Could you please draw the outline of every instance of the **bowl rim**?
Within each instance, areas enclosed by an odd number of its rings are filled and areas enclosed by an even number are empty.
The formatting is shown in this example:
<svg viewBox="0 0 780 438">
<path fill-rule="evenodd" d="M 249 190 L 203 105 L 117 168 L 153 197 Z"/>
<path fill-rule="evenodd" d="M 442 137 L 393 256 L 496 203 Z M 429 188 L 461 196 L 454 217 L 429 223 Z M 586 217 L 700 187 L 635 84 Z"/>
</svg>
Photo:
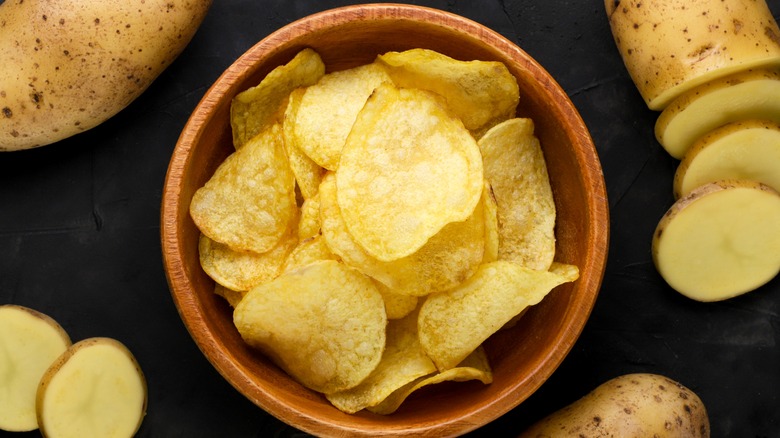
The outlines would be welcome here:
<svg viewBox="0 0 780 438">
<path fill-rule="evenodd" d="M 474 430 L 500 417 L 523 402 L 553 374 L 578 339 L 593 308 L 604 276 L 609 240 L 609 216 L 605 183 L 597 153 L 588 129 L 574 105 L 560 86 L 540 64 L 510 40 L 486 26 L 457 14 L 429 7 L 394 3 L 370 3 L 332 8 L 303 17 L 278 29 L 256 43 L 234 61 L 207 90 L 188 119 L 174 148 L 164 182 L 160 215 L 163 262 L 170 291 L 179 316 L 198 347 L 210 363 L 234 388 L 260 408 L 289 425 L 314 434 L 364 436 L 380 433 L 387 435 L 439 435 L 443 433 L 457 435 Z M 578 165 L 586 167 L 582 175 L 592 194 L 587 201 L 590 218 L 587 231 L 597 245 L 579 265 L 581 275 L 578 281 L 587 293 L 576 296 L 566 313 L 576 313 L 577 317 L 569 318 L 556 338 L 557 342 L 548 360 L 531 371 L 527 379 L 503 391 L 499 397 L 464 417 L 416 425 L 410 428 L 398 428 L 379 423 L 372 427 L 336 423 L 298 412 L 285 401 L 275 397 L 271 388 L 258 387 L 247 379 L 247 370 L 230 361 L 230 355 L 222 354 L 226 346 L 210 332 L 193 328 L 205 326 L 204 309 L 193 293 L 188 269 L 183 262 L 177 218 L 189 211 L 180 196 L 184 182 L 183 175 L 192 157 L 193 146 L 200 137 L 209 117 L 202 109 L 204 103 L 215 103 L 215 90 L 239 92 L 231 85 L 257 68 L 256 61 L 264 59 L 303 29 L 313 32 L 355 20 L 356 12 L 360 17 L 416 21 L 420 18 L 491 46 L 526 69 L 556 101 L 557 118 L 567 118 L 571 123 L 569 136 L 577 153 Z M 236 383 L 252 384 L 254 390 L 250 395 Z M 515 392 L 521 384 L 525 385 L 520 393 Z"/>
</svg>

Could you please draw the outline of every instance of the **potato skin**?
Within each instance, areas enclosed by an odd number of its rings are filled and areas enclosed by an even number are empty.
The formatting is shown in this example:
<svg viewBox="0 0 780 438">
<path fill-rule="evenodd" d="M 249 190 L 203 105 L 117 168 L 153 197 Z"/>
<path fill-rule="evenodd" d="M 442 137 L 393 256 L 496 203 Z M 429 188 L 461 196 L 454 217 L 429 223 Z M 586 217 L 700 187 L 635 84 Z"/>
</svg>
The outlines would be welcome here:
<svg viewBox="0 0 780 438">
<path fill-rule="evenodd" d="M 212 0 L 147 0 L 143 2 L 131 2 L 120 0 L 7 0 L 0 5 L 0 74 L 3 78 L 0 88 L 0 152 L 33 148 L 55 142 L 91 128 L 110 118 L 137 98 L 164 69 L 168 67 L 190 41 L 209 9 Z"/>
<path fill-rule="evenodd" d="M 701 399 L 693 392 L 681 384 L 665 376 L 645 373 L 635 373 L 617 377 L 604 383 L 579 400 L 539 421 L 518 437 L 523 438 L 564 437 L 697 437 L 706 438 L 710 436 L 710 426 L 707 412 Z"/>
</svg>

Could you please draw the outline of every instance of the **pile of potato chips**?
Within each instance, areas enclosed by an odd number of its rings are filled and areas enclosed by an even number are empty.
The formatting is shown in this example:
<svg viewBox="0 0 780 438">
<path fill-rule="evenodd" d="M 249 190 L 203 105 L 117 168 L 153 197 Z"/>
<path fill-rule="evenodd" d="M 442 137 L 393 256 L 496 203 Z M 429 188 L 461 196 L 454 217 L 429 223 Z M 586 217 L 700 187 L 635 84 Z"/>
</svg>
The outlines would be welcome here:
<svg viewBox="0 0 780 438">
<path fill-rule="evenodd" d="M 335 407 L 350 414 L 364 409 L 381 414 L 392 414 L 414 390 L 443 381 L 479 380 L 488 385 L 493 377 L 482 343 L 562 283 L 578 279 L 578 267 L 555 262 L 555 206 L 542 151 L 531 120 L 513 116 L 520 98 L 516 79 L 501 62 L 455 60 L 437 52 L 421 49 L 381 54 L 371 64 L 329 73 L 315 50 L 303 49 L 287 64 L 276 68 L 257 85 L 235 96 L 230 112 L 235 150 L 193 196 L 189 213 L 201 232 L 199 247 L 202 268 L 216 283 L 215 291 L 234 307 L 234 323 L 245 342 L 261 350 L 302 385 L 322 393 Z"/>
</svg>

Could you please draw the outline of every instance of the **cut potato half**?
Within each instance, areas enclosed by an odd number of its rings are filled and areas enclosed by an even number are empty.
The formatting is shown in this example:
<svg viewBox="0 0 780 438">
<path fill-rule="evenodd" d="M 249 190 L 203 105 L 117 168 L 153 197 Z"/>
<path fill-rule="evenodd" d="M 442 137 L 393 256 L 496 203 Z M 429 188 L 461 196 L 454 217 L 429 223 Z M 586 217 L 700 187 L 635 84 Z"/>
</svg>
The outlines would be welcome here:
<svg viewBox="0 0 780 438">
<path fill-rule="evenodd" d="M 654 234 L 652 245 L 652 255 L 656 268 L 667 283 L 674 289 L 692 299 L 705 302 L 718 301 L 734 297 L 756 289 L 771 280 L 780 270 L 780 193 L 761 183 L 744 180 L 724 180 L 703 185 L 675 203 L 660 221 Z"/>
<path fill-rule="evenodd" d="M 669 0 L 648 2 L 641 0 L 605 0 L 605 7 L 614 39 L 629 74 L 649 108 L 660 111 L 679 95 L 707 82 L 746 69 L 780 65 L 780 31 L 771 11 L 764 0 L 693 1 L 687 0 Z"/>
<path fill-rule="evenodd" d="M 38 428 L 35 406 L 36 391 L 41 378 L 49 367 L 71 344 L 69 336 L 59 324 L 48 316 L 35 310 L 17 305 L 2 305 L 0 309 L 0 429 L 13 432 L 30 431 Z"/>
<path fill-rule="evenodd" d="M 717 128 L 732 122 L 753 119 L 763 119 L 780 122 L 780 70 L 749 70 L 709 82 L 678 97 L 660 114 L 655 126 L 656 138 L 669 154 L 678 159 L 682 158 L 695 141 Z"/>
<path fill-rule="evenodd" d="M 128 438 L 133 436 L 139 428 L 146 412 L 147 400 L 147 388 L 144 376 L 134 356 L 121 342 L 110 338 L 97 337 L 83 340 L 71 346 L 45 373 L 38 388 L 36 404 L 38 422 L 43 436 L 52 438 L 67 437 L 116 437 Z"/>
<path fill-rule="evenodd" d="M 748 120 L 728 124 L 715 130 L 696 141 L 680 163 L 674 178 L 674 194 L 677 199 L 686 195 L 696 188 L 707 183 L 725 179 L 745 179 L 757 181 L 768 185 L 776 190 L 780 190 L 780 124 L 766 120 Z"/>
</svg>

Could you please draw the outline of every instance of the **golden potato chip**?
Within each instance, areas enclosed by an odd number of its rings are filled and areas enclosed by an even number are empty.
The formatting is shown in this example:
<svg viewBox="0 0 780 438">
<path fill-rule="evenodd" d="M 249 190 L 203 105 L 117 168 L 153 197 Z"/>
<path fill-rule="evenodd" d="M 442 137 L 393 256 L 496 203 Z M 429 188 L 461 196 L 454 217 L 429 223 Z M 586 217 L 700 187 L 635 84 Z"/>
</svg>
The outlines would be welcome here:
<svg viewBox="0 0 780 438">
<path fill-rule="evenodd" d="M 309 199 L 315 196 L 325 170 L 315 162 L 301 149 L 294 131 L 294 123 L 296 116 L 305 88 L 298 88 L 291 92 L 285 112 L 283 124 L 283 128 L 285 148 L 291 168 L 295 176 L 297 184 L 304 199 Z"/>
<path fill-rule="evenodd" d="M 455 367 L 441 372 L 435 372 L 429 375 L 421 377 L 410 383 L 398 389 L 387 397 L 380 403 L 372 406 L 368 406 L 367 410 L 377 414 L 388 415 L 396 411 L 405 400 L 413 393 L 419 389 L 431 385 L 441 383 L 447 381 L 459 381 L 478 380 L 485 384 L 490 384 L 493 380 L 492 371 L 484 349 L 480 346 Z"/>
<path fill-rule="evenodd" d="M 305 88 L 292 125 L 297 142 L 302 150 L 315 162 L 326 169 L 335 170 L 338 166 L 342 149 L 358 113 L 375 88 L 384 82 L 391 82 L 386 72 L 381 66 L 374 64 L 367 64 L 350 69 L 328 73 L 315 84 Z"/>
<path fill-rule="evenodd" d="M 441 371 L 454 367 L 486 340 L 490 336 L 527 307 L 537 304 L 547 293 L 560 284 L 576 280 L 578 273 L 576 266 L 556 264 L 551 271 L 538 271 L 508 261 L 497 261 L 481 265 L 477 272 L 462 284 L 448 291 L 429 296 L 421 306 L 419 318 L 420 342 L 426 352 Z"/>
<path fill-rule="evenodd" d="M 383 261 L 395 260 L 414 253 L 447 224 L 467 219 L 473 212 L 481 197 L 483 186 L 482 160 L 477 144 L 459 120 L 451 116 L 440 104 L 433 94 L 421 90 L 399 89 L 385 83 L 374 91 L 359 114 L 343 148 L 336 179 L 338 204 L 347 227 L 354 240 L 372 256 Z"/>
<path fill-rule="evenodd" d="M 379 56 L 378 61 L 385 66 L 394 83 L 401 88 L 414 88 L 432 91 L 444 97 L 448 106 L 470 131 L 478 132 L 501 121 L 514 116 L 519 100 L 519 89 L 516 79 L 502 62 L 490 61 L 460 61 L 429 49 L 413 49 L 402 52 L 389 52 Z"/>
<path fill-rule="evenodd" d="M 312 197 L 304 200 L 300 209 L 300 220 L 298 226 L 298 237 L 303 240 L 314 236 L 320 234 L 320 207 L 319 194 L 317 193 Z"/>
<path fill-rule="evenodd" d="M 419 299 L 417 296 L 397 293 L 390 289 L 382 283 L 374 279 L 375 284 L 383 298 L 388 319 L 389 320 L 400 319 L 405 317 L 416 309 L 418 304 Z"/>
<path fill-rule="evenodd" d="M 231 307 L 235 308 L 240 301 L 246 293 L 246 291 L 240 291 L 232 290 L 216 282 L 215 286 L 214 293 L 219 296 L 225 299 Z"/>
<path fill-rule="evenodd" d="M 360 384 L 348 390 L 329 394 L 327 398 L 336 408 L 348 413 L 354 413 L 367 407 L 377 405 L 397 389 L 420 377 L 428 375 L 436 371 L 436 367 L 421 348 L 417 334 L 417 312 L 413 312 L 404 318 L 388 322 L 386 337 L 386 346 L 380 362 L 371 374 Z"/>
<path fill-rule="evenodd" d="M 434 292 L 446 290 L 460 283 L 474 273 L 484 257 L 485 233 L 483 208 L 481 201 L 467 220 L 448 224 L 415 253 L 399 259 L 386 262 L 374 258 L 356 243 L 347 229 L 336 199 L 336 181 L 333 173 L 328 173 L 324 178 L 319 190 L 321 224 L 323 236 L 329 248 L 346 263 L 384 284 L 394 292 L 407 295 L 422 296 Z"/>
<path fill-rule="evenodd" d="M 229 246 L 235 250 L 263 253 L 272 249 L 286 232 L 291 221 L 297 213 L 295 194 L 295 180 L 285 155 L 280 124 L 274 124 L 256 136 L 240 149 L 231 154 L 218 168 L 206 184 L 195 192 L 190 205 L 190 215 L 200 231 L 211 239 Z"/>
<path fill-rule="evenodd" d="M 261 283 L 269 281 L 279 275 L 283 264 L 297 243 L 297 238 L 292 234 L 286 234 L 270 251 L 263 253 L 257 253 L 249 251 L 237 251 L 224 244 L 216 242 L 201 233 L 199 244 L 199 257 L 202 268 L 214 281 L 232 290 L 246 291 Z"/>
<path fill-rule="evenodd" d="M 248 89 L 236 95 L 231 103 L 230 116 L 234 147 L 238 149 L 255 136 L 277 121 L 277 117 L 284 109 L 284 105 L 290 93 L 296 88 L 316 83 L 325 74 L 325 67 L 319 55 L 313 50 L 308 48 L 301 51 L 288 63 L 274 69 L 265 76 L 257 86 Z"/>
<path fill-rule="evenodd" d="M 326 260 L 312 263 L 295 270 L 284 273 L 272 281 L 253 288 L 247 293 L 234 310 L 234 323 L 242 337 L 248 344 L 263 351 L 284 370 L 308 388 L 327 394 L 349 389 L 359 384 L 375 369 L 381 358 L 385 345 L 387 320 L 381 295 L 369 278 L 337 261 Z"/>
<path fill-rule="evenodd" d="M 321 235 L 316 235 L 300 241 L 296 247 L 289 253 L 281 268 L 281 272 L 287 272 L 320 260 L 338 260 L 338 257 L 331 252 L 325 243 Z"/>
<path fill-rule="evenodd" d="M 534 125 L 531 119 L 523 118 L 513 118 L 490 129 L 478 142 L 483 158 L 485 177 L 491 186 L 496 199 L 499 233 L 499 259 L 513 261 L 536 270 L 547 270 L 552 262 L 555 254 L 555 232 L 556 209 L 550 184 L 545 159 L 538 140 L 534 134 Z"/>
<path fill-rule="evenodd" d="M 498 217 L 497 214 L 497 203 L 490 184 L 486 182 L 483 195 L 483 200 L 485 219 L 485 248 L 484 252 L 483 263 L 491 262 L 498 259 L 499 243 Z"/>
</svg>

